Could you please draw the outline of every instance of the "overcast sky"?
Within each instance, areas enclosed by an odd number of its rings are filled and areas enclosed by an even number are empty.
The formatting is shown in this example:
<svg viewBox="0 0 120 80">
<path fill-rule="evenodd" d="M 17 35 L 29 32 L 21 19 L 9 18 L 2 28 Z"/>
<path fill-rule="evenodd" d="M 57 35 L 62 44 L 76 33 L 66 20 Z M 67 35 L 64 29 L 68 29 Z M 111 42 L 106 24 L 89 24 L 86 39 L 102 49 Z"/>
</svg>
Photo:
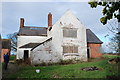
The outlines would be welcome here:
<svg viewBox="0 0 120 80">
<path fill-rule="evenodd" d="M 6 35 L 12 33 L 17 32 L 19 30 L 20 22 L 20 18 L 24 18 L 25 20 L 25 25 L 28 26 L 46 27 L 47 27 L 47 15 L 50 11 L 52 13 L 53 17 L 53 24 L 69 9 L 74 13 L 77 18 L 79 18 L 79 19 L 86 27 L 87 28 L 91 29 L 104 43 L 105 45 L 108 41 L 109 43 L 109 39 L 104 37 L 109 32 L 107 28 L 106 29 L 106 25 L 104 26 L 101 24 L 99 19 L 102 17 L 102 7 L 92 8 L 90 6 L 87 2 L 2 2 L 2 30 L 0 27 L 0 31 L 2 31 L 2 38 L 5 38 Z"/>
</svg>

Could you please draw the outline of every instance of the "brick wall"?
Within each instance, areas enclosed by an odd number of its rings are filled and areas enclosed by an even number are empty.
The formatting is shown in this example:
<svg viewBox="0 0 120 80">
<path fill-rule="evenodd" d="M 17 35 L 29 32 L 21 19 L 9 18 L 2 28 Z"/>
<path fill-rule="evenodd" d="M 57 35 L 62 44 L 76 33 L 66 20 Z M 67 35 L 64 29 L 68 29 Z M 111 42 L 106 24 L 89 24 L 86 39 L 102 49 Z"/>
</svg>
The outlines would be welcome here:
<svg viewBox="0 0 120 80">
<path fill-rule="evenodd" d="M 98 44 L 88 43 L 88 46 L 90 50 L 90 58 L 97 58 L 102 56 L 101 44 Z"/>
<path fill-rule="evenodd" d="M 8 51 L 9 56 L 10 54 L 10 49 L 2 49 L 1 56 L 1 62 L 4 62 L 4 53 L 5 55 Z"/>
</svg>

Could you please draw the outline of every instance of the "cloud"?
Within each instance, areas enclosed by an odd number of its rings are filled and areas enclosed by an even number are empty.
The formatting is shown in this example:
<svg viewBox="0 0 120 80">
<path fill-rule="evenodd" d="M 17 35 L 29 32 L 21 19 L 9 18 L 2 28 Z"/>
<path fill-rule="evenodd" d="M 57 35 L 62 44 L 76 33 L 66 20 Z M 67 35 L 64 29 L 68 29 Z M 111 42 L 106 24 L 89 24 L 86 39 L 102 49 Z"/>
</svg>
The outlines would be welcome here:
<svg viewBox="0 0 120 80">
<path fill-rule="evenodd" d="M 87 2 L 55 2 L 3 2 L 2 5 L 2 25 L 2 33 L 4 38 L 5 36 L 6 35 L 15 32 L 17 32 L 19 29 L 20 24 L 20 20 L 19 20 L 21 17 L 25 19 L 25 25 L 34 26 L 44 27 L 47 26 L 47 16 L 50 11 L 53 15 L 53 24 L 69 9 L 71 9 L 75 15 L 85 26 L 85 27 L 90 29 L 104 42 L 103 45 L 103 46 L 106 45 L 107 42 L 109 42 L 109 39 L 104 37 L 109 31 L 106 27 L 101 24 L 99 20 L 102 16 L 102 7 L 92 8 L 90 6 Z M 107 50 L 109 51 L 108 48 Z M 54 0 L 50 0 L 52 1 Z M 1 16 L 1 12 L 0 14 Z M 1 27 L 0 29 L 1 31 Z"/>
<path fill-rule="evenodd" d="M 25 18 L 25 25 L 39 26 L 42 27 L 47 26 L 47 14 L 50 12 L 52 12 L 53 16 L 53 24 L 69 9 L 71 9 L 73 12 L 86 27 L 91 29 L 94 33 L 104 41 L 105 40 L 103 36 L 107 34 L 108 31 L 107 28 L 102 25 L 99 20 L 102 16 L 102 11 L 101 13 L 102 7 L 98 7 L 94 9 L 90 7 L 90 5 L 86 2 L 54 2 L 48 3 L 50 2 L 3 2 L 2 5 L 2 12 L 3 16 L 2 21 L 3 22 L 2 26 L 3 30 L 2 30 L 3 35 L 7 35 L 7 34 L 15 32 L 19 30 L 19 20 L 21 17 Z"/>
<path fill-rule="evenodd" d="M 16 0 L 18 1 L 14 0 L 2 0 L 2 2 L 88 2 L 90 0 Z"/>
</svg>

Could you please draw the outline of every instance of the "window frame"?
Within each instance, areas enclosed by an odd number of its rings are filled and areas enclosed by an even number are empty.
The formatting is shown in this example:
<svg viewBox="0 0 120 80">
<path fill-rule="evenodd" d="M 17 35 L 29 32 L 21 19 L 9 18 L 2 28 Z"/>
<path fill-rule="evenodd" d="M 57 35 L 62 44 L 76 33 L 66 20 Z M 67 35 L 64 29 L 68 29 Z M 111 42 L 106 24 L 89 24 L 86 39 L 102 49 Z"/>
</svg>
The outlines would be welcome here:
<svg viewBox="0 0 120 80">
<path fill-rule="evenodd" d="M 63 54 L 68 53 L 78 53 L 79 51 L 78 50 L 78 46 L 73 46 L 75 45 L 71 46 L 67 46 L 69 45 L 65 46 L 67 45 L 63 46 L 62 45 L 63 50 Z"/>
<path fill-rule="evenodd" d="M 78 29 L 76 28 L 63 28 L 62 32 L 63 30 L 63 37 L 66 38 L 77 38 L 78 36 L 77 37 L 78 31 Z M 72 30 L 73 30 L 73 31 L 72 32 Z M 69 35 L 70 34 L 72 35 Z M 74 35 L 73 36 L 73 34 L 74 34 Z"/>
</svg>

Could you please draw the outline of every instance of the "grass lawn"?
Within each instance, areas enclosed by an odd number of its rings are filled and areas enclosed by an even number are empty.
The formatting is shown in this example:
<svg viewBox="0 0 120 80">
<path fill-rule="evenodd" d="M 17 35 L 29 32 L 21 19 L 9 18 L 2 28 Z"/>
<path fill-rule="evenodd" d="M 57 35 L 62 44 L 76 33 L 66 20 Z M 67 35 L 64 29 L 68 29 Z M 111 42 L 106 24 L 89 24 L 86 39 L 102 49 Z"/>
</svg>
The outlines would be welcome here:
<svg viewBox="0 0 120 80">
<path fill-rule="evenodd" d="M 116 76 L 120 76 L 120 75 L 118 75 L 118 64 L 120 64 L 120 63 L 116 64 L 109 64 L 107 61 L 112 58 L 117 57 L 113 55 L 114 56 L 109 55 L 111 56 L 104 55 L 102 56 L 106 58 L 96 59 L 92 59 L 92 62 L 84 62 L 75 64 L 61 65 L 44 66 L 35 67 L 29 66 L 21 66 L 21 67 L 17 73 L 9 75 L 8 77 L 13 78 L 106 78 L 106 76 L 116 75 Z M 99 68 L 100 68 L 100 70 L 92 71 L 82 71 L 81 68 L 86 67 L 92 67 L 95 66 Z M 36 73 L 35 69 L 36 71 L 36 69 L 40 69 L 40 73 Z"/>
<path fill-rule="evenodd" d="M 16 58 L 16 56 L 12 55 L 10 55 L 10 60 L 15 60 Z"/>
</svg>

